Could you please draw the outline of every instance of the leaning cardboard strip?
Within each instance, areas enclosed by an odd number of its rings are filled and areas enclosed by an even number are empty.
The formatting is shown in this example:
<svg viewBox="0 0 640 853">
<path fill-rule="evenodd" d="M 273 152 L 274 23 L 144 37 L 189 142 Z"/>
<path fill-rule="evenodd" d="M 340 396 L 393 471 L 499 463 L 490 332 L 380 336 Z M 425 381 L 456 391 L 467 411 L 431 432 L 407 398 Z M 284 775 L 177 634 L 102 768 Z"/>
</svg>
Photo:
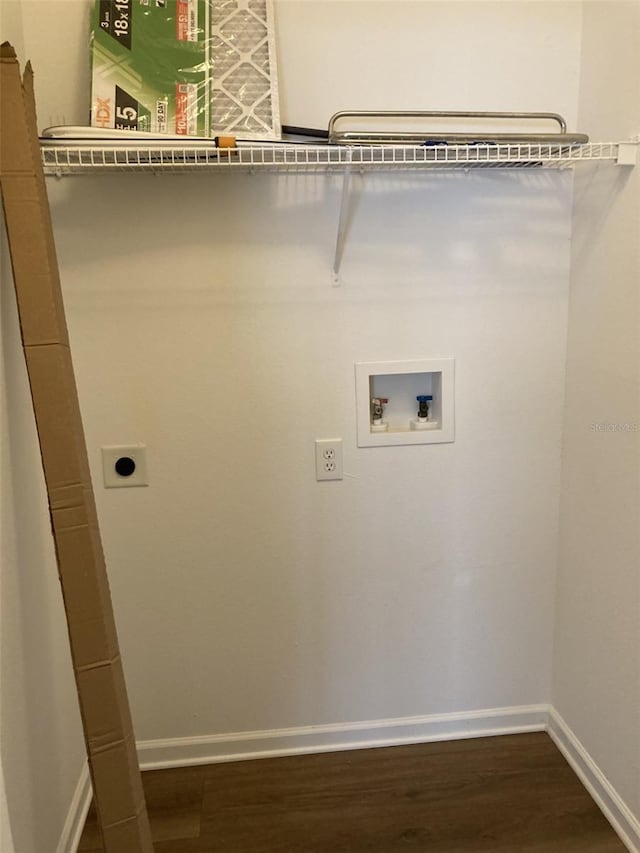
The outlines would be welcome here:
<svg viewBox="0 0 640 853">
<path fill-rule="evenodd" d="M 106 853 L 150 853 L 153 848 L 140 777 L 132 725 L 100 537 L 66 326 L 52 229 L 38 142 L 31 70 L 28 66 L 22 82 L 14 50 L 6 43 L 0 48 L 0 182 L 24 349 L 48 495 L 57 562 L 65 608 L 71 652 L 97 813 Z"/>
</svg>

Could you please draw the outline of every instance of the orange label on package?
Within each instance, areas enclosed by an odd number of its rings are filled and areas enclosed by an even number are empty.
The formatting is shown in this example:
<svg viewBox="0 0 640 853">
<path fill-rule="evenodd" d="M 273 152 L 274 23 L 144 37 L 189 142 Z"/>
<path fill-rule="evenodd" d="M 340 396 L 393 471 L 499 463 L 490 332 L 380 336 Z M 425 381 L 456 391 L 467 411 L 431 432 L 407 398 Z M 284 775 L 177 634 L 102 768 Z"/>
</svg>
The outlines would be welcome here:
<svg viewBox="0 0 640 853">
<path fill-rule="evenodd" d="M 187 119 L 188 113 L 189 99 L 188 90 L 183 86 L 177 83 L 176 88 L 175 111 L 175 134 L 188 135 L 188 123 Z"/>
<path fill-rule="evenodd" d="M 194 136 L 198 134 L 197 121 L 197 104 L 198 88 L 196 84 L 181 83 L 176 84 L 175 109 L 175 133 L 181 135 L 189 135 Z"/>
<path fill-rule="evenodd" d="M 197 41 L 197 21 L 198 13 L 197 0 L 176 0 L 176 36 L 179 41 Z"/>
</svg>

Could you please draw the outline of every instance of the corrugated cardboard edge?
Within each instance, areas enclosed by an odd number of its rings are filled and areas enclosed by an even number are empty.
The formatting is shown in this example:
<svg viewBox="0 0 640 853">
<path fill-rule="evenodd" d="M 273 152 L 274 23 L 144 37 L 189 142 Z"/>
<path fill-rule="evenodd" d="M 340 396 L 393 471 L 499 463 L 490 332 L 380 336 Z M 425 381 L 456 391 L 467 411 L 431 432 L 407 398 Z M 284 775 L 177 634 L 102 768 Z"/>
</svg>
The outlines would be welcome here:
<svg viewBox="0 0 640 853">
<path fill-rule="evenodd" d="M 65 608 L 71 652 L 96 807 L 106 853 L 152 853 L 153 847 L 145 804 L 100 535 L 66 327 L 51 221 L 38 141 L 32 71 L 28 64 L 22 81 L 15 51 L 7 42 L 0 47 L 0 182 L 24 349 L 46 483 L 58 568 Z"/>
</svg>

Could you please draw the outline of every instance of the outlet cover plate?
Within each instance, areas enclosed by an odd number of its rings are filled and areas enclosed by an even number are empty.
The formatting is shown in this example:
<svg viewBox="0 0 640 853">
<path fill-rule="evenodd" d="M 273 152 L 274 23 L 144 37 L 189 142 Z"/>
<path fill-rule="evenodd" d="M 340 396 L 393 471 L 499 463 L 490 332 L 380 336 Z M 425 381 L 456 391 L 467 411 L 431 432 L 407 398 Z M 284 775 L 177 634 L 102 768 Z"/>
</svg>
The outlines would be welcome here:
<svg viewBox="0 0 640 853">
<path fill-rule="evenodd" d="M 122 488 L 148 486 L 148 480 L 146 458 L 146 446 L 141 444 L 123 445 L 102 447 L 103 479 L 105 488 Z M 134 470 L 129 476 L 124 476 L 116 471 L 116 464 L 119 459 L 132 459 L 136 466 Z"/>
<path fill-rule="evenodd" d="M 317 481 L 334 480 L 343 480 L 342 439 L 324 439 L 315 441 L 315 447 L 316 477 Z"/>
</svg>

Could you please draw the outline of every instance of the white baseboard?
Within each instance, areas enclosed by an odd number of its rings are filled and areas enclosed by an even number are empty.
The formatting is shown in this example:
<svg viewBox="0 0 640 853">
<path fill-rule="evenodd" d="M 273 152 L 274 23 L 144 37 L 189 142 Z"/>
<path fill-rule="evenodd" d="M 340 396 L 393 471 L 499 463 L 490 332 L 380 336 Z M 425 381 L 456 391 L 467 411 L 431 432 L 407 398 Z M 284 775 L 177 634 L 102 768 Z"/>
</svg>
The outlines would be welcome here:
<svg viewBox="0 0 640 853">
<path fill-rule="evenodd" d="M 67 817 L 55 853 L 76 853 L 92 798 L 92 791 L 87 762 L 84 762 L 78 783 L 74 792 Z"/>
<path fill-rule="evenodd" d="M 341 724 L 335 724 L 174 739 L 143 741 L 138 743 L 138 752 L 142 769 L 153 769 L 244 760 L 310 753 L 369 748 L 403 744 L 519 733 L 546 730 L 549 709 L 547 705 L 535 705 L 436 715 L 388 719 Z"/>
<path fill-rule="evenodd" d="M 640 853 L 640 825 L 575 735 L 555 709 L 547 705 L 533 705 L 436 715 L 400 718 L 184 738 L 142 741 L 137 744 L 140 763 L 143 770 L 216 763 L 292 755 L 512 734 L 536 731 L 547 731 L 631 853 Z M 56 853 L 76 853 L 91 798 L 91 787 L 86 764 L 79 780 Z"/>
<path fill-rule="evenodd" d="M 640 823 L 631 812 L 561 715 L 552 707 L 549 712 L 548 733 L 591 795 L 615 831 L 631 853 L 640 853 Z"/>
</svg>

